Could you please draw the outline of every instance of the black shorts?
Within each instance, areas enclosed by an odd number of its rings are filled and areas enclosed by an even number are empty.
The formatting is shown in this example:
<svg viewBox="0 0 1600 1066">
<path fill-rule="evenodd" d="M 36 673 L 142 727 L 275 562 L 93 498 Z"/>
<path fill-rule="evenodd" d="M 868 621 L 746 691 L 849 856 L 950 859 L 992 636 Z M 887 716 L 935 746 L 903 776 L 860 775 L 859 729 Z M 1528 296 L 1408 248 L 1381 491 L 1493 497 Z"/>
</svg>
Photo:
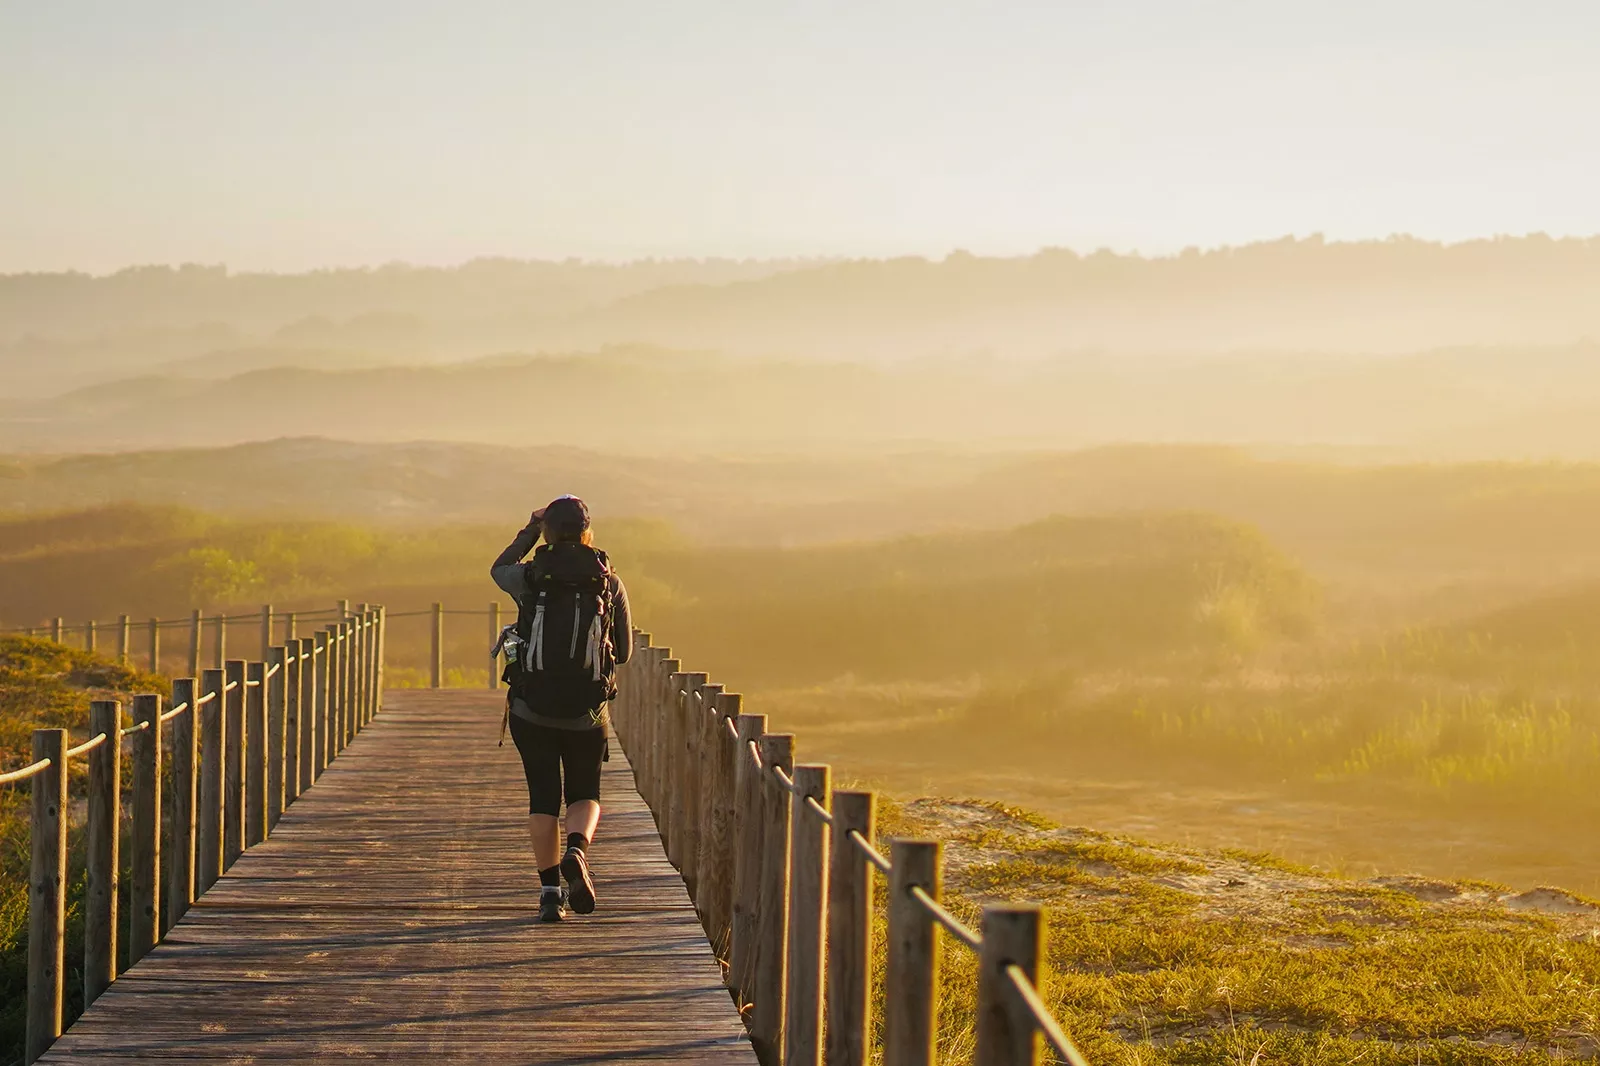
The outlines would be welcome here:
<svg viewBox="0 0 1600 1066">
<path fill-rule="evenodd" d="M 536 724 L 513 714 L 509 717 L 510 732 L 522 761 L 529 793 L 529 814 L 559 815 L 563 794 L 568 805 L 581 800 L 599 801 L 601 768 L 607 752 L 607 731 L 605 727 L 577 730 L 560 729 Z"/>
</svg>

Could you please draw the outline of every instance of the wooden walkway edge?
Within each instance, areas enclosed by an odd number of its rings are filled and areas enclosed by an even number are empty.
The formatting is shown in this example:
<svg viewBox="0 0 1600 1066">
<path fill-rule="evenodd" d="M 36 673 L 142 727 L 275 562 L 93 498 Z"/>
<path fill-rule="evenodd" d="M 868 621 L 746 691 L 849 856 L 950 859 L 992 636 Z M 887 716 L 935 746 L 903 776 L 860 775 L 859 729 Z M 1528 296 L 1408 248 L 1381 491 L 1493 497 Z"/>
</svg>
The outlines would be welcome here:
<svg viewBox="0 0 1600 1066">
<path fill-rule="evenodd" d="M 602 786 L 605 817 L 591 853 L 599 898 L 597 913 L 550 926 L 536 923 L 538 879 L 525 831 L 526 792 L 515 750 L 496 747 L 503 697 L 492 692 L 402 690 L 385 693 L 384 710 L 285 813 L 269 840 L 249 849 L 151 952 L 119 978 L 53 1046 L 40 1062 L 383 1062 L 565 1064 L 648 1062 L 754 1064 L 756 1059 L 679 874 L 668 862 L 625 755 L 614 739 Z"/>
</svg>

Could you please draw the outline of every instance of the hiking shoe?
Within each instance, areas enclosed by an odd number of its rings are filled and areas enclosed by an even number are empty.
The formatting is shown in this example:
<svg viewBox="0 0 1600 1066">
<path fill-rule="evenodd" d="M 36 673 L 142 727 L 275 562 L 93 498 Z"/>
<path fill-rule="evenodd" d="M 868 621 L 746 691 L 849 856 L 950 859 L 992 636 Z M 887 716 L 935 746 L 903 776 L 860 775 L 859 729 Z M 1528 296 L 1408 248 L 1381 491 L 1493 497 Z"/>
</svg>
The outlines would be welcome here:
<svg viewBox="0 0 1600 1066">
<path fill-rule="evenodd" d="M 543 923 L 561 922 L 565 916 L 566 906 L 566 893 L 559 888 L 547 887 L 541 891 L 539 921 Z"/>
<path fill-rule="evenodd" d="M 561 872 L 568 884 L 568 893 L 572 908 L 577 914 L 588 914 L 594 911 L 596 903 L 594 885 L 588 867 L 584 851 L 574 847 L 569 847 L 560 865 Z"/>
</svg>

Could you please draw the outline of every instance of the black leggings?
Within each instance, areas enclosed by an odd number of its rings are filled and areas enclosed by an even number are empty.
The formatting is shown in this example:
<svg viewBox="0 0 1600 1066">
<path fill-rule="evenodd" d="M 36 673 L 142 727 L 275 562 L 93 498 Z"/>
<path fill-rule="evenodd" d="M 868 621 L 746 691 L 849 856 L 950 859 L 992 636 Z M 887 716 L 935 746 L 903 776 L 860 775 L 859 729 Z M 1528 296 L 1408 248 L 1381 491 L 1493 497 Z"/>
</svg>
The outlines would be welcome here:
<svg viewBox="0 0 1600 1066">
<path fill-rule="evenodd" d="M 509 719 L 511 734 L 522 761 L 529 793 L 529 814 L 559 815 L 563 789 L 563 768 L 565 780 L 564 796 L 568 805 L 581 800 L 599 801 L 601 769 L 607 746 L 607 731 L 605 727 L 577 730 L 559 729 L 532 723 L 514 714 Z"/>
</svg>

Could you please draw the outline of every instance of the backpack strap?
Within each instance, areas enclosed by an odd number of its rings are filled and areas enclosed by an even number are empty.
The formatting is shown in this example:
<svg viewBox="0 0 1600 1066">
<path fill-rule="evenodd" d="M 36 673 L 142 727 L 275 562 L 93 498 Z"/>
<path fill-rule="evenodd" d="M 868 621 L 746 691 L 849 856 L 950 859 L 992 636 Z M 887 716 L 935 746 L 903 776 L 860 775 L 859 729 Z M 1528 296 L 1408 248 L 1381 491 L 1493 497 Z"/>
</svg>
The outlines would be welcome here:
<svg viewBox="0 0 1600 1066">
<path fill-rule="evenodd" d="M 532 669 L 543 671 L 544 667 L 544 643 L 543 636 L 546 602 L 548 594 L 546 590 L 541 589 L 537 595 L 536 608 L 531 626 L 527 655 L 532 659 Z"/>
</svg>

